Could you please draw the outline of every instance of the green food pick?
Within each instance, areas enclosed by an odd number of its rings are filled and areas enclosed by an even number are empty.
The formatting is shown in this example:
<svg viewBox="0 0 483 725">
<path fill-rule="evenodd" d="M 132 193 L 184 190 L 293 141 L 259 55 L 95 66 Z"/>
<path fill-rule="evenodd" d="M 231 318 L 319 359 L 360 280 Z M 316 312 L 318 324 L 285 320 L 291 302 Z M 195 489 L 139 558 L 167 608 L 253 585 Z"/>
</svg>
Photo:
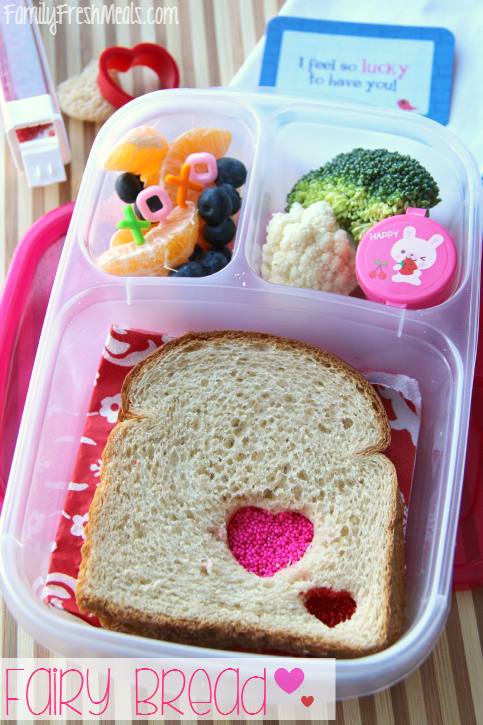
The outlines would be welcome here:
<svg viewBox="0 0 483 725">
<path fill-rule="evenodd" d="M 141 230 L 150 228 L 151 224 L 149 221 L 144 220 L 139 220 L 136 216 L 133 209 L 130 205 L 126 205 L 123 210 L 125 218 L 117 223 L 117 227 L 120 229 L 130 229 L 132 233 L 135 243 L 142 246 L 144 243 L 144 237 Z"/>
</svg>

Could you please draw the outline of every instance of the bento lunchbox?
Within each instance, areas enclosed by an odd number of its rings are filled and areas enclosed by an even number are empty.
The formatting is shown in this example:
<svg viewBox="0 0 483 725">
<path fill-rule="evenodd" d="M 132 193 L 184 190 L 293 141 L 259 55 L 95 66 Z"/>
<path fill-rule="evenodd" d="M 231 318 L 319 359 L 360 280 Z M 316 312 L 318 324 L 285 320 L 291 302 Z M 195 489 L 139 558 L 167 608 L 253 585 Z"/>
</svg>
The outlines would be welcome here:
<svg viewBox="0 0 483 725">
<path fill-rule="evenodd" d="M 1 523 L 1 584 L 6 602 L 22 626 L 41 644 L 67 656 L 130 657 L 219 656 L 223 653 L 96 629 L 43 602 L 43 591 L 51 550 L 83 428 L 98 363 L 110 325 L 156 331 L 175 336 L 190 330 L 234 329 L 260 331 L 299 339 L 334 353 L 364 373 L 376 371 L 406 375 L 418 381 L 422 396 L 422 417 L 406 534 L 407 588 L 404 633 L 398 642 L 383 652 L 364 658 L 337 662 L 337 697 L 362 696 L 396 683 L 420 664 L 437 641 L 448 615 L 455 538 L 462 485 L 475 355 L 479 298 L 482 191 L 477 165 L 460 141 L 440 125 L 418 116 L 336 101 L 319 100 L 262 91 L 180 89 L 148 94 L 123 107 L 101 129 L 90 155 L 54 285 L 36 359 L 11 472 Z M 429 215 L 452 235 L 457 253 L 455 280 L 448 300 L 426 309 L 403 309 L 360 298 L 273 284 L 260 277 L 261 251 L 271 213 L 284 209 L 287 193 L 301 175 L 356 147 L 385 148 L 415 157 L 436 178 L 442 200 Z M 113 188 L 117 173 L 102 168 L 108 151 L 129 130 L 142 124 L 158 129 L 169 141 L 194 126 L 211 126 L 229 130 L 233 136 L 228 155 L 242 160 L 248 170 L 232 259 L 219 273 L 199 278 L 116 277 L 100 269 L 96 260 L 107 249 L 123 207 Z"/>
</svg>

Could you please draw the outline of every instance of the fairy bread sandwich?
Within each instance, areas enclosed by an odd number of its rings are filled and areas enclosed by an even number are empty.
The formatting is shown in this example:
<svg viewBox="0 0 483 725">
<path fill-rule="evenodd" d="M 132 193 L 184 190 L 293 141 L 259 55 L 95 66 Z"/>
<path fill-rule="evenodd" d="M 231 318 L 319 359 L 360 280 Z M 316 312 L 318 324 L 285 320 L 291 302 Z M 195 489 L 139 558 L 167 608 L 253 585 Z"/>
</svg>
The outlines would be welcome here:
<svg viewBox="0 0 483 725">
<path fill-rule="evenodd" d="M 342 360 L 309 344 L 261 333 L 220 331 L 187 334 L 164 345 L 130 371 L 123 386 L 118 424 L 111 433 L 103 457 L 100 483 L 90 509 L 76 596 L 80 611 L 97 614 L 104 628 L 174 642 L 221 649 L 240 647 L 257 651 L 278 650 L 301 655 L 357 657 L 380 651 L 399 637 L 403 620 L 404 574 L 402 507 L 394 465 L 381 453 L 390 443 L 390 428 L 382 403 L 366 378 Z M 257 569 L 247 552 L 257 552 L 254 541 L 270 551 L 269 534 L 261 542 L 249 518 L 256 512 L 272 524 L 282 513 L 287 526 L 305 521 L 309 537 L 297 556 L 283 562 L 283 546 L 274 539 L 272 569 Z M 235 553 L 232 522 L 247 520 L 246 532 L 237 527 Z"/>
</svg>

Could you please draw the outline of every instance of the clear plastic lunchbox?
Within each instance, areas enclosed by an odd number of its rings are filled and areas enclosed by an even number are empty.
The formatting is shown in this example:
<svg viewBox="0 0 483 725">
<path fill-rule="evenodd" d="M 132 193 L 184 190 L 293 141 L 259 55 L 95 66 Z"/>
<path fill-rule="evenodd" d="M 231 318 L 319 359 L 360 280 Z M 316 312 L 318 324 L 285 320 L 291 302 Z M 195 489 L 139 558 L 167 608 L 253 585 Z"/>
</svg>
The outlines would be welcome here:
<svg viewBox="0 0 483 725">
<path fill-rule="evenodd" d="M 178 335 L 190 330 L 229 329 L 255 330 L 299 339 L 333 352 L 364 373 L 374 370 L 405 375 L 418 380 L 422 395 L 422 417 L 406 534 L 407 595 L 403 635 L 392 647 L 370 657 L 337 661 L 337 697 L 362 696 L 396 683 L 421 664 L 437 641 L 448 614 L 455 540 L 463 475 L 476 344 L 479 298 L 482 190 L 477 165 L 462 143 L 442 126 L 418 116 L 347 103 L 270 92 L 186 89 L 152 93 L 123 106 L 100 130 L 89 158 L 48 307 L 20 430 L 1 521 L 1 585 L 7 605 L 24 628 L 41 644 L 69 657 L 116 657 L 219 656 L 223 653 L 97 629 L 43 602 L 43 592 L 52 546 L 68 487 L 105 338 L 111 324 Z M 398 309 L 367 300 L 269 283 L 260 277 L 261 250 L 271 212 L 284 210 L 286 194 L 300 176 L 354 147 L 385 148 L 415 157 L 432 173 L 440 188 L 441 203 L 431 210 L 431 217 L 444 226 L 454 239 L 458 254 L 457 281 L 451 297 L 439 306 L 419 311 Z M 194 126 L 213 126 L 231 131 L 233 139 L 227 155 L 243 160 L 248 170 L 232 260 L 222 271 L 205 278 L 126 278 L 113 276 L 100 269 L 95 260 L 107 249 L 123 205 L 114 193 L 115 172 L 104 171 L 103 163 L 110 149 L 129 129 L 142 125 L 155 126 L 169 141 Z"/>
</svg>

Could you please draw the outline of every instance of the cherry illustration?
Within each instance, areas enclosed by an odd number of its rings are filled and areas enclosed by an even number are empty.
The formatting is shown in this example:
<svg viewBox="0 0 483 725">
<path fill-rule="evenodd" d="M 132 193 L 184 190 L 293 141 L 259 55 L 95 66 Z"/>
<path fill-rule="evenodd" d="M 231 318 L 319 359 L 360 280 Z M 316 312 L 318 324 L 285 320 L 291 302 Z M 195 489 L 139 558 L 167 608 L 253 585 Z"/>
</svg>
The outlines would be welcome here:
<svg viewBox="0 0 483 725">
<path fill-rule="evenodd" d="M 380 262 L 380 260 L 374 260 L 375 264 L 377 265 L 375 270 L 371 270 L 368 275 L 372 278 L 374 278 L 378 275 L 380 279 L 385 279 L 387 275 L 386 274 L 386 273 L 382 271 L 382 267 L 388 264 L 388 261 Z M 379 276 L 378 273 L 378 269 L 379 271 Z"/>
</svg>

